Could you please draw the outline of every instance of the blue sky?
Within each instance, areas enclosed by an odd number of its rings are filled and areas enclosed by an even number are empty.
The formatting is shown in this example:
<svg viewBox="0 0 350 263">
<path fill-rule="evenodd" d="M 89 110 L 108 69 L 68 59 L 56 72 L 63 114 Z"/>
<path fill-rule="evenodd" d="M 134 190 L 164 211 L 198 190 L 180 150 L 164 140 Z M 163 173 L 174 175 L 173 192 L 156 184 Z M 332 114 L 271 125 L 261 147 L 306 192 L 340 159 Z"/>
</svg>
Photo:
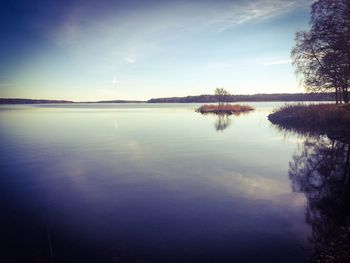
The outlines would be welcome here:
<svg viewBox="0 0 350 263">
<path fill-rule="evenodd" d="M 217 87 L 223 87 L 235 94 L 275 93 L 286 92 L 302 92 L 290 61 L 290 51 L 294 43 L 295 31 L 307 28 L 307 24 L 311 1 L 303 0 L 267 0 L 165 1 L 37 1 L 10 1 L 1 8 L 0 49 L 1 60 L 0 67 L 0 97 L 67 99 L 76 101 L 114 99 L 146 99 L 157 97 L 179 96 L 209 94 Z"/>
</svg>

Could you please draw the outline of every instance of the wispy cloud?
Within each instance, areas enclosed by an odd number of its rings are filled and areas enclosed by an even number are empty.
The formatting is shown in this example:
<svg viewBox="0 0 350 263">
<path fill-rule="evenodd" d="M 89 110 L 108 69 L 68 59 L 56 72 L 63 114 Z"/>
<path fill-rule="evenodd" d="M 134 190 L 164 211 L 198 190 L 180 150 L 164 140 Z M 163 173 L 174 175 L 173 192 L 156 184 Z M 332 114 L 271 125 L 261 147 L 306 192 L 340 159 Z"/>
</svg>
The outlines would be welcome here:
<svg viewBox="0 0 350 263">
<path fill-rule="evenodd" d="M 122 42 L 129 41 L 123 37 L 130 34 L 131 39 L 137 40 L 141 37 L 146 38 L 151 35 L 158 35 L 161 39 L 160 33 L 166 33 L 174 35 L 179 33 L 206 30 L 218 31 L 218 32 L 250 22 L 264 20 L 284 14 L 300 8 L 309 6 L 312 1 L 300 0 L 251 0 L 249 1 L 218 1 L 214 2 L 200 1 L 190 1 L 186 2 L 180 1 L 169 2 L 156 5 L 152 8 L 141 8 L 124 12 L 115 11 L 116 9 L 106 10 L 102 17 L 101 12 L 93 11 L 94 7 L 87 4 L 84 8 L 73 8 L 63 15 L 63 20 L 52 28 L 50 26 L 50 22 L 44 23 L 45 27 L 41 27 L 42 32 L 58 43 L 70 45 L 75 44 L 80 40 L 84 40 L 86 37 L 103 38 L 107 41 L 117 39 Z"/>
<path fill-rule="evenodd" d="M 265 20 L 279 16 L 297 9 L 309 6 L 308 1 L 302 0 L 287 1 L 285 0 L 262 0 L 256 1 L 248 1 L 237 3 L 233 3 L 210 11 L 210 15 L 207 21 L 211 26 L 215 26 L 218 30 L 223 31 L 227 29 L 231 28 L 247 23 L 257 21 Z"/>
<path fill-rule="evenodd" d="M 205 32 L 218 33 L 247 23 L 256 22 L 269 19 L 309 5 L 309 1 L 301 0 L 251 0 L 249 1 L 218 1 L 214 2 L 200 1 L 177 1 L 158 4 L 151 8 L 139 8 L 122 12 L 117 9 L 105 10 L 103 16 L 92 6 L 87 5 L 83 8 L 73 8 L 64 15 L 61 23 L 52 28 L 48 24 L 47 28 L 41 28 L 48 38 L 60 45 L 68 48 L 85 60 L 97 53 L 104 61 L 111 60 L 132 64 L 137 63 L 137 58 L 146 57 L 180 38 L 197 33 Z M 282 64 L 288 62 L 282 60 L 266 62 L 265 65 Z"/>
<path fill-rule="evenodd" d="M 136 59 L 133 57 L 125 57 L 124 60 L 126 62 L 129 64 L 133 64 L 136 63 Z"/>
</svg>

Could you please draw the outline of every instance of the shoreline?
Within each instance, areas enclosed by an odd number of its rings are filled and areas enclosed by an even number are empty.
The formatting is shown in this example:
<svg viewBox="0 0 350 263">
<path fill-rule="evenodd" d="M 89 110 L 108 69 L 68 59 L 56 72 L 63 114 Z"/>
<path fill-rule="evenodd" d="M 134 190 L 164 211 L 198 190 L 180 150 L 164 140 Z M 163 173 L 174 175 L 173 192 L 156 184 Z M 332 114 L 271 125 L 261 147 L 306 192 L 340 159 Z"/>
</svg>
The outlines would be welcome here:
<svg viewBox="0 0 350 263">
<path fill-rule="evenodd" d="M 300 104 L 290 105 L 283 106 L 272 113 L 268 115 L 268 120 L 273 124 L 278 126 L 283 129 L 292 130 L 303 133 L 320 134 L 326 134 L 329 138 L 333 139 L 350 141 L 350 104 L 314 104 L 310 105 Z"/>
</svg>

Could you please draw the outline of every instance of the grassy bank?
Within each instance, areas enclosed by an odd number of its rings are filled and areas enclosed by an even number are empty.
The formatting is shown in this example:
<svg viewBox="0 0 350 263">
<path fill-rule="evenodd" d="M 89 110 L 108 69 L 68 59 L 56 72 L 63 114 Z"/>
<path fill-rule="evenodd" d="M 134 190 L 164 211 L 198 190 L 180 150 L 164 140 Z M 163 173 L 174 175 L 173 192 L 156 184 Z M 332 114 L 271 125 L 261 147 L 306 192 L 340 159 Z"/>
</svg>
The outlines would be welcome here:
<svg viewBox="0 0 350 263">
<path fill-rule="evenodd" d="M 228 104 L 224 105 L 203 105 L 196 110 L 196 111 L 201 113 L 204 114 L 208 113 L 221 114 L 238 114 L 246 112 L 248 112 L 254 109 L 254 108 L 251 107 L 246 105 L 235 105 Z"/>
<path fill-rule="evenodd" d="M 323 104 L 311 105 L 298 104 L 296 105 L 286 105 L 278 109 L 267 117 L 274 124 L 276 124 L 284 128 L 314 133 L 324 133 L 333 138 L 348 138 L 350 134 L 350 105 Z"/>
</svg>

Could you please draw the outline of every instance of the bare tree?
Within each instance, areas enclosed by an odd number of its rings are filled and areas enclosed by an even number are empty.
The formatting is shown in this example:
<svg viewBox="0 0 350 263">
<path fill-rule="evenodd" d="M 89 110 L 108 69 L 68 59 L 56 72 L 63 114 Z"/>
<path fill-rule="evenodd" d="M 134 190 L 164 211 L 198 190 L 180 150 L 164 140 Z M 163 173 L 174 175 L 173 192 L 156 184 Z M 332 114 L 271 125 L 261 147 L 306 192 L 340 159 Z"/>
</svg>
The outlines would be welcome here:
<svg viewBox="0 0 350 263">
<path fill-rule="evenodd" d="M 214 94 L 216 97 L 220 107 L 221 106 L 227 101 L 228 94 L 229 95 L 231 94 L 228 91 L 221 87 L 219 87 L 215 89 Z"/>
<path fill-rule="evenodd" d="M 337 103 L 342 101 L 349 103 L 348 92 L 348 88 L 350 85 L 350 0 L 319 0 L 312 5 L 311 10 L 310 31 L 301 31 L 296 33 L 296 44 L 291 53 L 293 63 L 296 67 L 296 72 L 302 75 L 302 81 L 307 91 L 325 91 L 334 90 Z"/>
</svg>

